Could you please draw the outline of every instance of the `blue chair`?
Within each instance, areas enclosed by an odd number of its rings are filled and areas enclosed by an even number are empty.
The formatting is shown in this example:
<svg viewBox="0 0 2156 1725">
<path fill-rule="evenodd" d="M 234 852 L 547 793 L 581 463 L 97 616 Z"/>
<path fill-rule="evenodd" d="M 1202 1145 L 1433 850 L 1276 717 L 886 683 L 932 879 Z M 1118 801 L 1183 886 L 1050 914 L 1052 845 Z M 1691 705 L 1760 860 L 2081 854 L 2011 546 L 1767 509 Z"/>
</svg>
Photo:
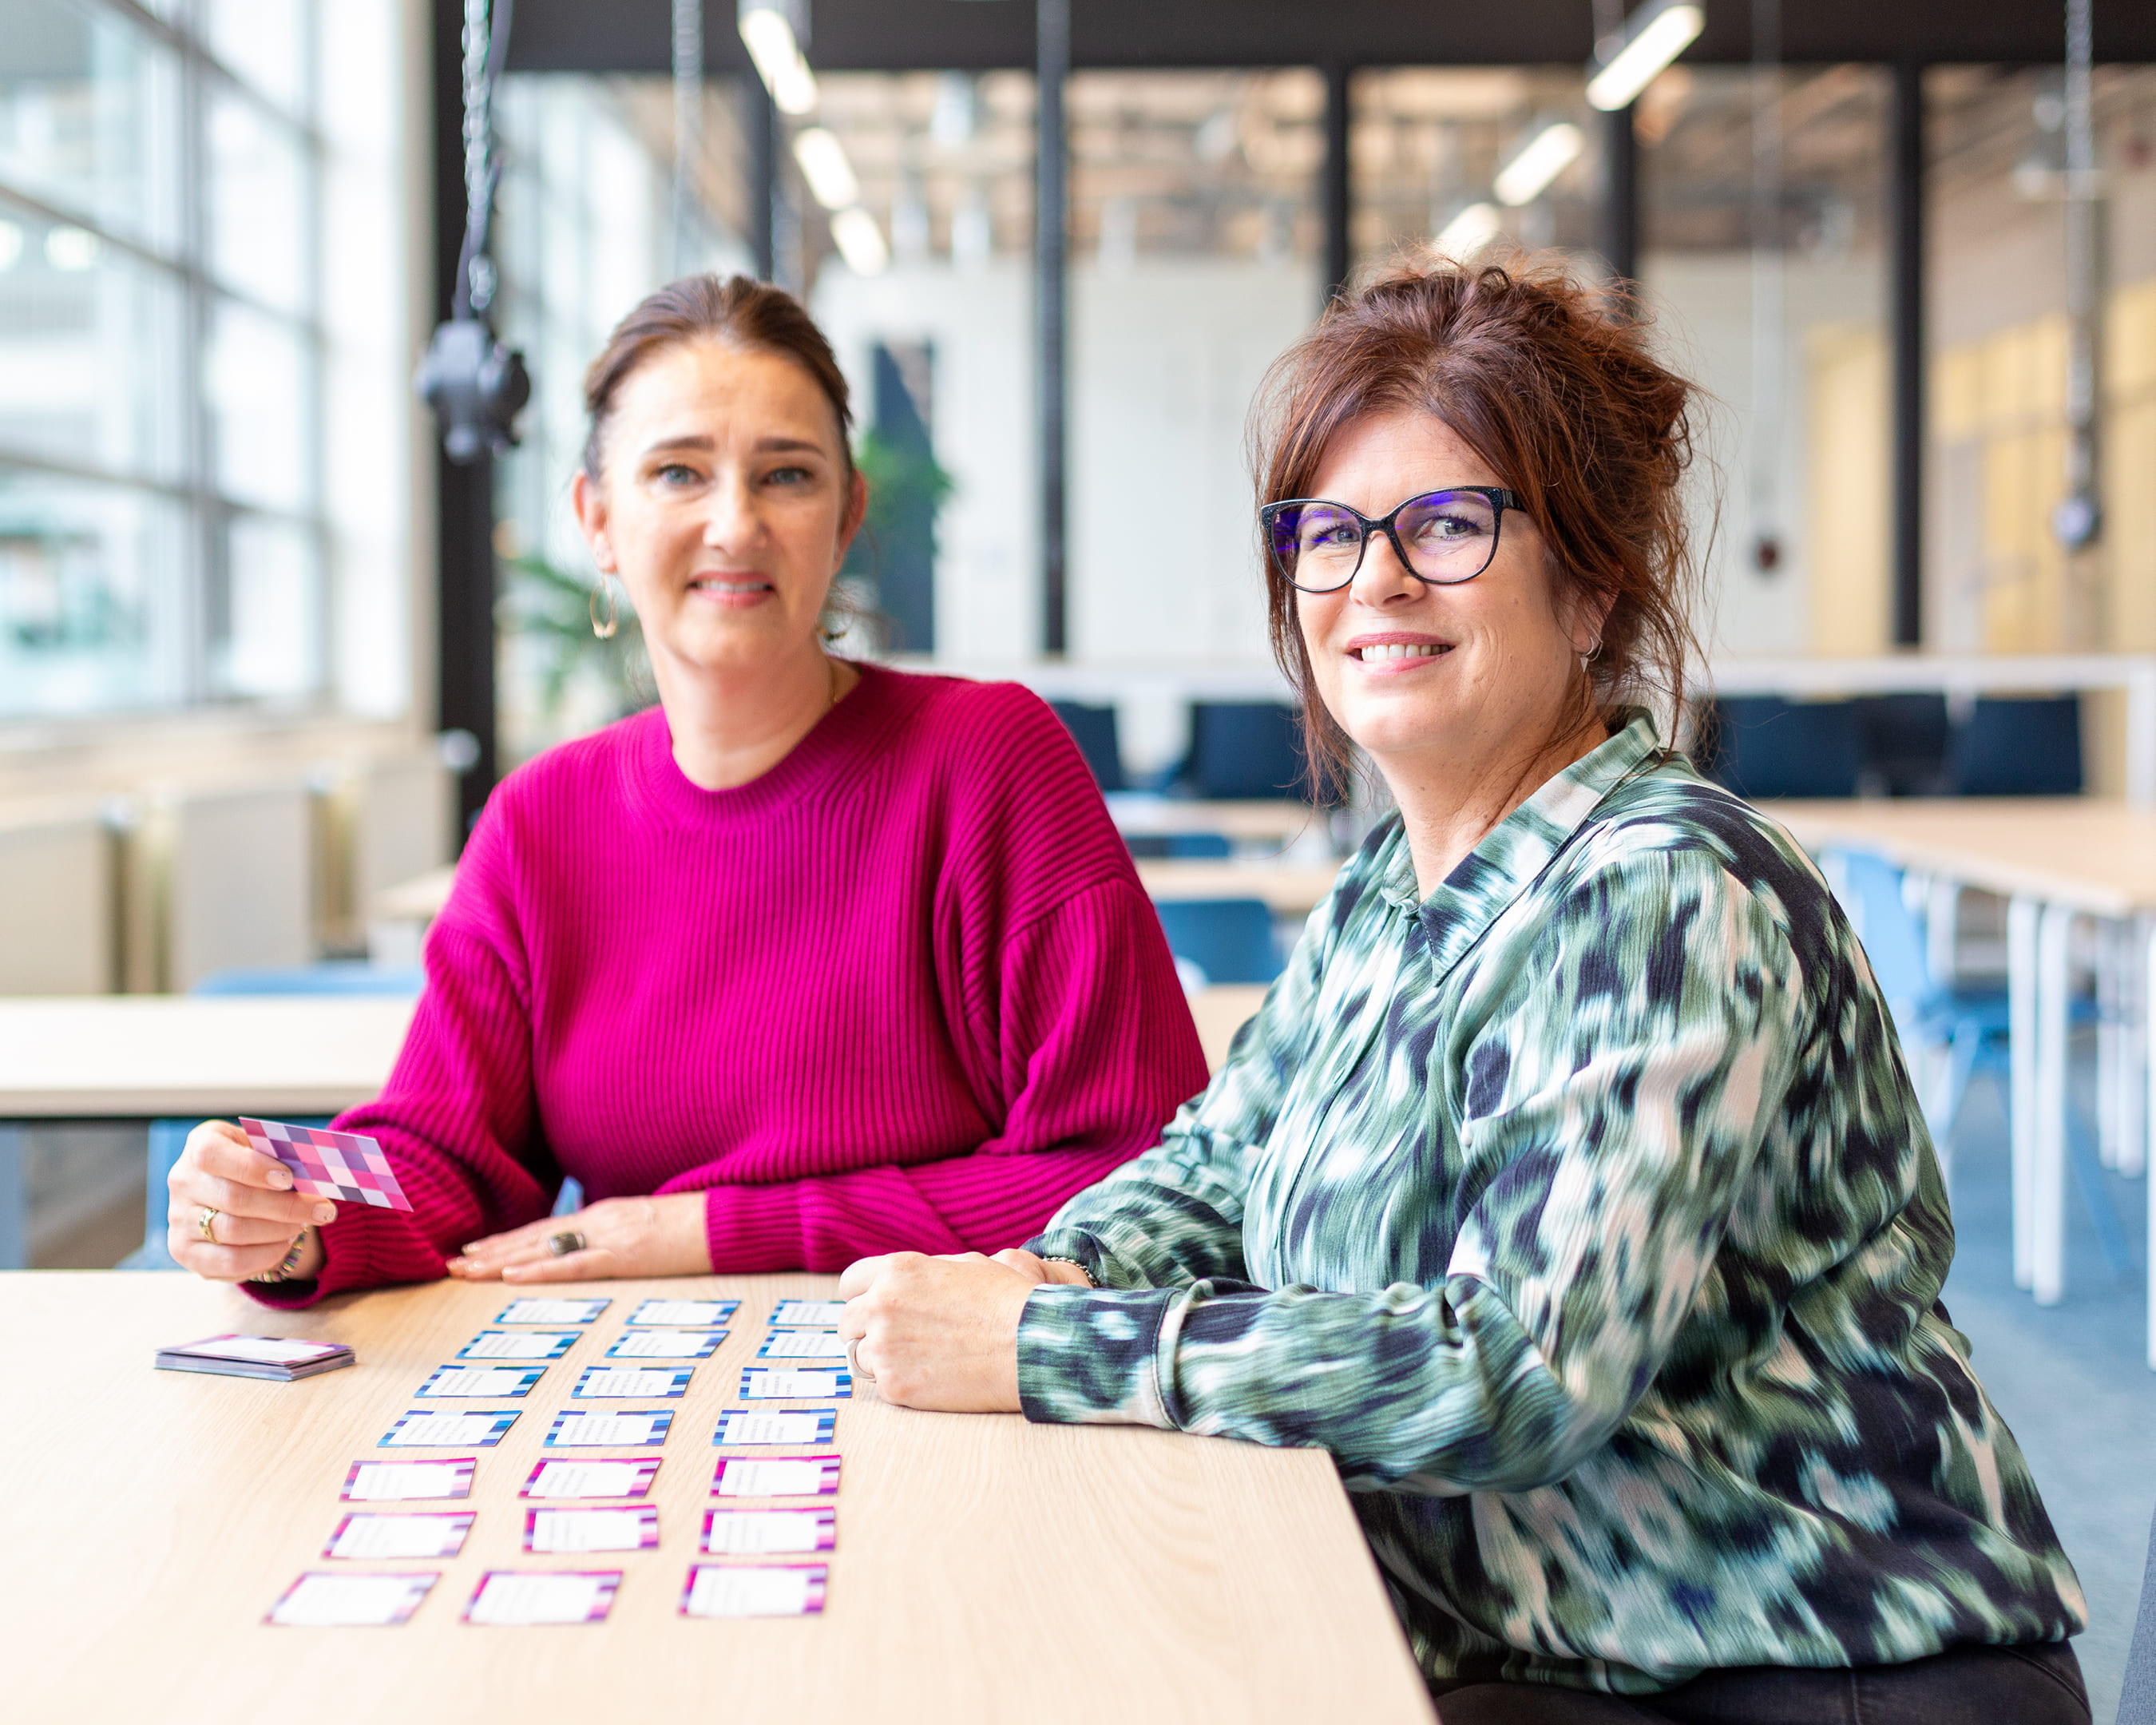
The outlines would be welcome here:
<svg viewBox="0 0 2156 1725">
<path fill-rule="evenodd" d="M 1269 983 L 1282 969 L 1270 907 L 1257 898 L 1164 901 L 1155 904 L 1173 955 L 1201 970 L 1208 983 Z"/>
<path fill-rule="evenodd" d="M 213 973 L 199 980 L 189 993 L 201 997 L 354 995 L 416 997 L 424 986 L 424 971 L 418 968 L 375 967 L 358 961 L 332 961 L 304 966 L 230 969 Z M 167 1180 L 198 1120 L 162 1119 L 150 1122 L 146 1147 L 145 1233 L 143 1244 L 116 1267 L 126 1270 L 176 1270 L 167 1240 Z M 293 1124 L 327 1127 L 329 1119 L 317 1117 L 293 1121 Z"/>
<path fill-rule="evenodd" d="M 1948 787 L 1946 757 L 1952 733 L 1946 698 L 1943 693 L 1933 691 L 1890 694 L 1861 698 L 1855 703 L 1861 732 L 1864 773 L 1890 796 L 1941 795 Z"/>
<path fill-rule="evenodd" d="M 1184 772 L 1192 795 L 1203 798 L 1278 798 L 1309 793 L 1300 717 L 1293 707 L 1277 702 L 1199 702 L 1193 704 L 1191 746 Z"/>
<path fill-rule="evenodd" d="M 1048 703 L 1076 742 L 1101 792 L 1122 792 L 1127 786 L 1121 755 L 1116 710 L 1111 706 L 1092 706 L 1057 699 Z"/>
<path fill-rule="evenodd" d="M 1970 1083 L 1979 1069 L 1992 1070 L 2004 1093 L 2010 1084 L 2009 995 L 2004 986 L 1943 983 L 1928 971 L 1922 927 L 1903 898 L 1902 871 L 1874 854 L 1856 850 L 1831 851 L 1860 914 L 1863 948 L 1905 1045 L 1917 1041 L 1948 1048 L 1950 1055 L 1946 1083 L 1923 1110 L 1943 1167 L 1952 1173 L 1952 1137 Z M 2107 1267 L 2121 1280 L 2132 1274 L 2133 1256 L 2089 1134 L 2073 1121 L 2067 1132 L 2069 1166 L 2091 1217 Z M 2093 1003 L 2076 999 L 2071 1011 L 2076 1023 L 2093 1021 Z"/>
<path fill-rule="evenodd" d="M 1231 841 L 1224 834 L 1208 833 L 1126 834 L 1126 841 L 1134 858 L 1226 859 L 1233 855 Z"/>
<path fill-rule="evenodd" d="M 2066 796 L 2080 794 L 2083 788 L 2083 768 L 2078 696 L 2030 699 L 1978 698 L 1968 718 L 1957 728 L 1949 747 L 1948 775 L 1954 793 L 1964 796 Z"/>
<path fill-rule="evenodd" d="M 1859 710 L 1850 701 L 1793 702 L 1781 696 L 1725 697 L 1711 704 L 1702 726 L 1706 771 L 1710 777 L 1746 799 L 1854 797 L 1864 762 Z"/>
</svg>

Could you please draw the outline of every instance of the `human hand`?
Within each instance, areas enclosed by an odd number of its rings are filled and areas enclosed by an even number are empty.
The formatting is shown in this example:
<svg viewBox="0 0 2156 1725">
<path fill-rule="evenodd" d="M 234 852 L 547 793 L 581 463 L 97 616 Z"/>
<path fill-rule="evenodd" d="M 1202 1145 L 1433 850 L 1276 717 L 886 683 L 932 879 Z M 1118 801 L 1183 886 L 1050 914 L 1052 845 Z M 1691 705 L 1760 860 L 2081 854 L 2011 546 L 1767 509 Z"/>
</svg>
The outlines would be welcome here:
<svg viewBox="0 0 2156 1725">
<path fill-rule="evenodd" d="M 603 1199 L 567 1216 L 553 1216 L 469 1244 L 445 1266 L 449 1275 L 467 1280 L 523 1283 L 708 1274 L 711 1268 L 706 1226 L 706 1203 L 701 1192 L 660 1196 Z M 557 1235 L 572 1233 L 584 1236 L 584 1248 L 557 1255 L 549 1242 Z"/>
<path fill-rule="evenodd" d="M 901 1405 L 956 1411 L 1016 1411 L 1019 1409 L 1016 1352 L 1018 1325 L 1031 1289 L 1050 1278 L 1038 1259 L 1025 1252 L 1005 1252 L 993 1259 L 975 1253 L 940 1257 L 900 1252 L 858 1261 L 842 1276 L 839 1292 L 848 1301 L 839 1332 L 851 1343 L 855 1364 L 886 1400 Z"/>
<path fill-rule="evenodd" d="M 291 1173 L 279 1160 L 256 1148 L 238 1127 L 228 1122 L 205 1121 L 190 1133 L 182 1155 L 168 1175 L 168 1249 L 176 1263 L 205 1279 L 239 1282 L 278 1267 L 302 1230 L 335 1220 L 336 1207 L 331 1201 L 295 1192 Z M 290 1279 L 311 1280 L 321 1269 L 324 1255 L 319 1239 L 310 1235 Z M 202 1226 L 204 1212 L 211 1212 L 208 1239 Z"/>
</svg>

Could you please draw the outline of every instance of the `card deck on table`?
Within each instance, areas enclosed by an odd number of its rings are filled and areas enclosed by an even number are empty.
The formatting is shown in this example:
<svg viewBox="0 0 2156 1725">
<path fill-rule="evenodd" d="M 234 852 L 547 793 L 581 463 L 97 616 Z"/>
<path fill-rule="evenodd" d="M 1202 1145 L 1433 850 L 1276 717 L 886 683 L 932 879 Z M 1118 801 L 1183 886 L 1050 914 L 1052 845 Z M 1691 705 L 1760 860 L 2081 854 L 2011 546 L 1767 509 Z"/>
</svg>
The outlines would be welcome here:
<svg viewBox="0 0 2156 1725">
<path fill-rule="evenodd" d="M 544 1461 L 536 1465 L 519 1495 L 526 1499 L 562 1499 L 641 1498 L 648 1493 L 661 1463 L 656 1459 L 581 1461 Z"/>
<path fill-rule="evenodd" d="M 604 1298 L 584 1300 L 531 1297 L 516 1300 L 493 1321 L 498 1324 L 584 1326 L 592 1323 L 610 1306 L 612 1300 Z"/>
<path fill-rule="evenodd" d="M 828 1587 L 828 1566 L 819 1563 L 778 1566 L 696 1565 L 690 1568 L 680 1609 L 682 1615 L 692 1617 L 726 1618 L 815 1615 L 823 1611 Z"/>
<path fill-rule="evenodd" d="M 544 1376 L 544 1368 L 473 1368 L 444 1365 L 437 1368 L 414 1394 L 423 1399 L 463 1398 L 522 1399 Z"/>
<path fill-rule="evenodd" d="M 444 1413 L 412 1409 L 401 1416 L 377 1443 L 377 1447 L 481 1448 L 496 1446 L 518 1417 L 516 1410 Z"/>
<path fill-rule="evenodd" d="M 429 1559 L 455 1558 L 459 1553 L 475 1517 L 473 1512 L 434 1512 L 410 1513 L 354 1512 L 344 1517 L 332 1533 L 322 1556 L 333 1559 Z"/>
<path fill-rule="evenodd" d="M 439 1573 L 399 1574 L 358 1574 L 309 1572 L 302 1574 L 270 1609 L 265 1621 L 281 1626 L 392 1626 L 405 1623 L 439 1578 Z"/>
<path fill-rule="evenodd" d="M 773 1327 L 833 1328 L 842 1320 L 845 1302 L 836 1301 L 785 1300 L 780 1302 L 768 1322 Z"/>
<path fill-rule="evenodd" d="M 343 1344 L 226 1333 L 197 1342 L 161 1348 L 154 1357 L 157 1368 L 244 1377 L 276 1381 L 291 1381 L 355 1364 L 353 1350 Z"/>
<path fill-rule="evenodd" d="M 776 1368 L 743 1368 L 738 1393 L 743 1399 L 803 1399 L 850 1398 L 852 1378 L 848 1370 L 793 1369 Z"/>
<path fill-rule="evenodd" d="M 585 1368 L 571 1394 L 578 1399 L 679 1399 L 685 1394 L 693 1375 L 693 1368 L 644 1368 L 592 1365 Z"/>
<path fill-rule="evenodd" d="M 721 1446 L 775 1445 L 793 1445 L 830 1442 L 835 1432 L 835 1409 L 796 1410 L 726 1409 L 720 1417 L 714 1431 L 712 1444 Z"/>
<path fill-rule="evenodd" d="M 701 1359 L 709 1358 L 726 1338 L 727 1332 L 655 1328 L 626 1332 L 605 1351 L 605 1358 L 675 1358 Z"/>
<path fill-rule="evenodd" d="M 241 1117 L 239 1123 L 255 1148 L 280 1160 L 291 1173 L 295 1192 L 311 1196 L 409 1212 L 412 1209 L 378 1141 L 367 1136 Z"/>
<path fill-rule="evenodd" d="M 665 1441 L 673 1415 L 670 1409 L 621 1413 L 566 1409 L 558 1413 L 544 1440 L 546 1447 L 617 1447 L 660 1446 Z"/>
<path fill-rule="evenodd" d="M 836 1331 L 803 1328 L 773 1330 L 764 1338 L 755 1357 L 760 1359 L 819 1359 L 844 1360 L 846 1357 L 846 1344 Z"/>
<path fill-rule="evenodd" d="M 353 1461 L 341 1492 L 342 1502 L 461 1500 L 470 1497 L 476 1463 L 470 1458 L 450 1461 L 418 1462 Z"/>
<path fill-rule="evenodd" d="M 581 1624 L 605 1620 L 623 1575 L 620 1570 L 588 1572 L 526 1572 L 494 1570 L 485 1574 L 464 1615 L 467 1624 L 497 1625 Z"/>
<path fill-rule="evenodd" d="M 827 1507 L 801 1508 L 716 1509 L 706 1511 L 701 1545 L 706 1554 L 716 1556 L 812 1553 L 832 1549 L 835 1543 L 835 1511 Z"/>
<path fill-rule="evenodd" d="M 460 1359 L 554 1360 L 561 1357 L 580 1338 L 581 1332 L 517 1332 L 489 1329 L 476 1337 L 454 1356 Z"/>
<path fill-rule="evenodd" d="M 627 1324 L 689 1328 L 723 1327 L 742 1304 L 738 1299 L 722 1299 L 706 1301 L 646 1299 L 626 1320 Z"/>
<path fill-rule="evenodd" d="M 725 1458 L 717 1462 L 711 1491 L 712 1496 L 726 1497 L 784 1497 L 836 1495 L 841 1469 L 841 1456 L 834 1453 L 802 1457 L 773 1458 Z"/>
<path fill-rule="evenodd" d="M 659 1517 L 655 1507 L 642 1506 L 629 1508 L 532 1509 L 526 1511 L 523 1549 L 534 1554 L 634 1551 L 655 1548 L 659 1543 Z"/>
</svg>

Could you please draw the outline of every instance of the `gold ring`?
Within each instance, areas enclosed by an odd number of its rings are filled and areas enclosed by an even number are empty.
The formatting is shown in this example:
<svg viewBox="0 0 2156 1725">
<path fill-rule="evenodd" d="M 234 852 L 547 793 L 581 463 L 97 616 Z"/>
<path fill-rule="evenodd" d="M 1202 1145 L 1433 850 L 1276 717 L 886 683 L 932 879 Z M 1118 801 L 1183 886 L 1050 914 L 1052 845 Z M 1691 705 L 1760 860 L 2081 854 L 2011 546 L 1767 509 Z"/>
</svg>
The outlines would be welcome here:
<svg viewBox="0 0 2156 1725">
<path fill-rule="evenodd" d="M 213 1230 L 213 1223 L 220 1212 L 213 1207 L 203 1207 L 199 1212 L 197 1225 L 198 1234 L 204 1241 L 213 1245 L 218 1245 Z"/>
</svg>

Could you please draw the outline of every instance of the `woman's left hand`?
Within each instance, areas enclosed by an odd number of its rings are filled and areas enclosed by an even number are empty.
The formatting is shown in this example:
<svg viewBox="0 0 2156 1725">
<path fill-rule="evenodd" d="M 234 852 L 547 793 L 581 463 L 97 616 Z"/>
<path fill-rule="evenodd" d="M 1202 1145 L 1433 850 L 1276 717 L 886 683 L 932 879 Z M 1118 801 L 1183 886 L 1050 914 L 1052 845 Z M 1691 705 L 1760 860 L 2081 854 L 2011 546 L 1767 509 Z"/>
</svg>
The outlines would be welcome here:
<svg viewBox="0 0 2156 1725">
<path fill-rule="evenodd" d="M 1057 1277 L 1031 1253 L 1012 1250 L 989 1258 L 976 1253 L 944 1256 L 898 1253 L 859 1260 L 843 1274 L 838 1292 L 848 1301 L 839 1332 L 855 1346 L 856 1363 L 886 1401 L 916 1408 L 956 1411 L 999 1412 L 1019 1410 L 1016 1340 L 1020 1317 L 1032 1289 Z"/>
<path fill-rule="evenodd" d="M 708 1274 L 711 1268 L 706 1227 L 706 1201 L 701 1192 L 660 1196 L 603 1199 L 568 1215 L 553 1216 L 471 1243 L 446 1265 L 449 1276 L 475 1281 L 499 1279 L 510 1283 L 563 1281 Z M 557 1255 L 550 1243 L 556 1235 L 571 1233 L 583 1235 L 584 1247 Z"/>
</svg>

